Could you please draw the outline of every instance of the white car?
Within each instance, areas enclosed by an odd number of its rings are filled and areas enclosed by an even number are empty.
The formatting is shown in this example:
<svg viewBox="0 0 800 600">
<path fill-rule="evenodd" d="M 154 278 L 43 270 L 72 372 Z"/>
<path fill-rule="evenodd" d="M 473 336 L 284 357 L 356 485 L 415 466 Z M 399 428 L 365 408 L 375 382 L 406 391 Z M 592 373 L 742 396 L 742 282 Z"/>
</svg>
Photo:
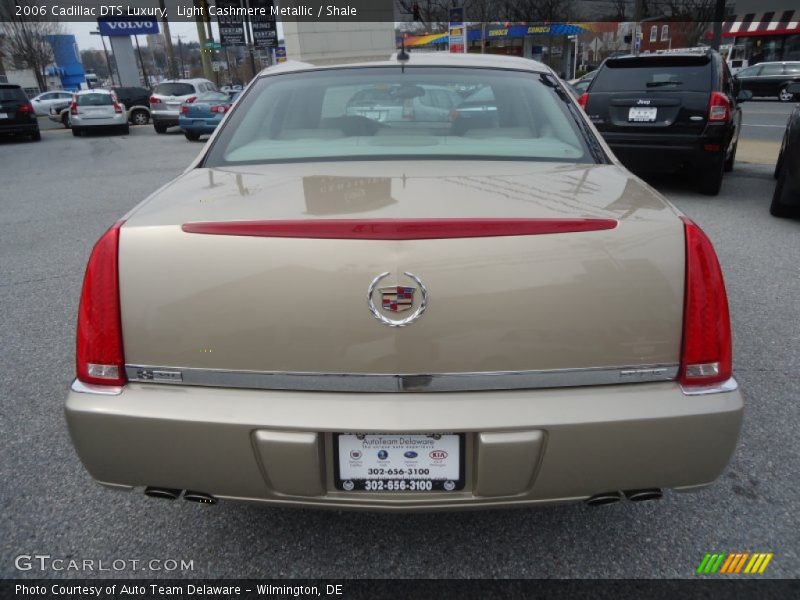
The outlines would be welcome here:
<svg viewBox="0 0 800 600">
<path fill-rule="evenodd" d="M 124 105 L 120 104 L 115 94 L 111 91 L 99 89 L 83 90 L 75 94 L 70 109 L 70 120 L 73 136 L 81 136 L 87 129 L 104 127 L 116 129 L 124 134 L 129 134 L 128 116 Z"/>
<path fill-rule="evenodd" d="M 45 116 L 49 115 L 51 107 L 57 104 L 61 104 L 70 100 L 73 96 L 72 92 L 61 90 L 57 91 L 51 91 L 40 94 L 31 99 L 31 103 L 37 116 Z"/>
<path fill-rule="evenodd" d="M 178 125 L 182 103 L 193 103 L 199 94 L 218 90 L 216 85 L 209 80 L 197 78 L 195 79 L 182 79 L 168 80 L 158 84 L 149 99 L 151 117 L 156 133 L 161 134 L 165 133 L 169 127 Z"/>
</svg>

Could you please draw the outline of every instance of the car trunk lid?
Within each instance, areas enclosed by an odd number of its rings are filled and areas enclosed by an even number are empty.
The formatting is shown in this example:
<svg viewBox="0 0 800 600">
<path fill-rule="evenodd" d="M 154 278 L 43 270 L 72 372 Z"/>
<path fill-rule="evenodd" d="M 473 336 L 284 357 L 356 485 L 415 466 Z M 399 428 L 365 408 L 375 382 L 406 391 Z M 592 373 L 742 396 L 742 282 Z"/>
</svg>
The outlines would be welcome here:
<svg viewBox="0 0 800 600">
<path fill-rule="evenodd" d="M 370 163 L 254 166 L 225 170 L 193 169 L 128 217 L 120 238 L 121 307 L 126 362 L 136 368 L 204 370 L 208 372 L 407 375 L 588 370 L 673 365 L 679 360 L 683 295 L 683 229 L 671 206 L 618 167 L 598 165 L 476 163 L 464 177 L 462 163 L 442 162 L 388 166 Z M 474 225 L 497 217 L 512 225 L 578 221 L 612 226 L 510 235 L 466 229 L 466 237 L 443 237 L 441 226 L 422 236 L 380 236 L 405 221 L 444 223 L 455 216 Z M 342 227 L 351 233 L 337 238 L 319 236 L 314 228 Z M 418 312 L 424 300 L 426 307 L 414 322 L 400 328 L 390 324 Z M 265 225 L 261 234 L 236 232 L 236 224 Z M 290 223 L 293 236 L 275 235 L 275 226 Z M 223 224 L 222 232 L 197 231 L 210 224 Z"/>
</svg>

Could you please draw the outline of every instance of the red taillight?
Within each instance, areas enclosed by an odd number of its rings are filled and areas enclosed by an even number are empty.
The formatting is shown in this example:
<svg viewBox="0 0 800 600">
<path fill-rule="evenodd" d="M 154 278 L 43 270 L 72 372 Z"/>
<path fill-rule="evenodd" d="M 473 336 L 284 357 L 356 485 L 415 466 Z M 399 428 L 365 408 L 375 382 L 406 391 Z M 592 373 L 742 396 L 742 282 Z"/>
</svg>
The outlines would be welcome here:
<svg viewBox="0 0 800 600">
<path fill-rule="evenodd" d="M 189 110 L 189 107 L 184 105 L 182 105 L 180 110 L 181 114 L 188 114 Z"/>
<path fill-rule="evenodd" d="M 28 103 L 20 106 L 17 111 L 20 114 L 33 114 L 34 110 L 32 104 Z"/>
<path fill-rule="evenodd" d="M 78 314 L 77 335 L 77 376 L 80 381 L 91 384 L 116 386 L 123 385 L 126 381 L 122 340 L 118 272 L 118 257 L 119 235 L 123 221 L 119 221 L 106 232 L 94 246 L 85 273 Z"/>
<path fill-rule="evenodd" d="M 70 114 L 72 115 L 76 115 L 77 113 L 77 103 L 76 101 L 72 101 L 70 105 Z"/>
<path fill-rule="evenodd" d="M 154 96 L 151 96 L 149 99 L 149 104 L 154 105 L 154 104 L 158 104 L 162 102 L 160 99 Z"/>
<path fill-rule="evenodd" d="M 712 92 L 710 102 L 708 120 L 713 122 L 728 121 L 731 116 L 731 105 L 727 96 L 719 92 Z"/>
<path fill-rule="evenodd" d="M 588 102 L 589 97 L 588 93 L 584 92 L 579 96 L 578 101 L 579 105 L 585 110 L 586 110 Z"/>
<path fill-rule="evenodd" d="M 196 96 L 192 96 L 188 98 L 184 101 L 184 102 L 188 104 L 194 103 L 197 99 L 197 97 Z"/>
<path fill-rule="evenodd" d="M 121 105 L 117 102 L 115 101 L 113 104 L 115 112 L 117 113 L 121 113 L 122 111 Z"/>
<path fill-rule="evenodd" d="M 224 105 L 212 105 L 209 110 L 213 113 L 226 113 L 229 109 L 231 107 Z"/>
<path fill-rule="evenodd" d="M 707 386 L 728 380 L 732 373 L 732 350 L 730 321 L 727 298 L 722 272 L 716 254 L 710 241 L 703 231 L 688 218 L 683 216 L 686 245 L 686 266 L 683 335 L 679 381 L 684 386 Z"/>
</svg>

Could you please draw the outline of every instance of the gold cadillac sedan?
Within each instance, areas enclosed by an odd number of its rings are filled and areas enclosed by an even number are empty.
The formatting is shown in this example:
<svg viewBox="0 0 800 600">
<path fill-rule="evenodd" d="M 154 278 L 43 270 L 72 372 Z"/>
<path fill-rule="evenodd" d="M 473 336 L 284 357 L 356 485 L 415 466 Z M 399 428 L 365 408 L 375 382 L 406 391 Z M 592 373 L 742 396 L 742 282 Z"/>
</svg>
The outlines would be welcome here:
<svg viewBox="0 0 800 600">
<path fill-rule="evenodd" d="M 551 69 L 530 60 L 495 56 L 402 54 L 384 62 L 324 67 L 290 62 L 266 70 L 250 84 L 189 170 L 126 214 L 98 241 L 88 262 L 78 314 L 77 375 L 66 402 L 66 418 L 77 453 L 93 478 L 103 485 L 164 498 L 212 503 L 221 498 L 340 509 L 415 510 L 510 507 L 578 500 L 595 504 L 660 498 L 663 489 L 692 490 L 708 485 L 720 475 L 735 450 L 744 404 L 732 374 L 731 335 L 725 285 L 714 249 L 701 229 L 618 162 Z"/>
</svg>

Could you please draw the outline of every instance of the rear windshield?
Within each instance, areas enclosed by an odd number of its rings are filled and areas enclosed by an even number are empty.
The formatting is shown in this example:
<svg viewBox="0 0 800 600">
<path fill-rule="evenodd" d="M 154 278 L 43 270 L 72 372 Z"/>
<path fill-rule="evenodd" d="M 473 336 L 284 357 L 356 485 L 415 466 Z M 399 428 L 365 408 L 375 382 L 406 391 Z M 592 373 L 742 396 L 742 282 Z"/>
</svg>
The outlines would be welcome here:
<svg viewBox="0 0 800 600">
<path fill-rule="evenodd" d="M 593 162 L 569 103 L 557 94 L 552 83 L 535 73 L 466 68 L 405 67 L 335 69 L 261 77 L 239 102 L 214 143 L 205 162 L 207 166 L 268 162 L 334 159 L 443 158 L 514 159 L 583 162 Z M 485 98 L 488 110 L 474 111 L 475 98 Z"/>
<path fill-rule="evenodd" d="M 604 92 L 657 90 L 694 91 L 707 92 L 711 89 L 712 75 L 710 59 L 705 55 L 688 59 L 684 57 L 672 59 L 668 58 L 647 61 L 643 59 L 608 60 L 594 79 L 589 92 Z"/>
<path fill-rule="evenodd" d="M 26 101 L 27 97 L 21 88 L 8 88 L 0 87 L 0 101 Z"/>
<path fill-rule="evenodd" d="M 199 95 L 196 100 L 196 103 L 213 102 L 229 102 L 231 97 L 227 94 L 222 92 L 207 92 Z"/>
<path fill-rule="evenodd" d="M 91 93 L 89 94 L 77 95 L 77 105 L 82 106 L 106 106 L 114 104 L 111 94 Z"/>
<path fill-rule="evenodd" d="M 174 82 L 170 83 L 162 83 L 157 86 L 154 93 L 169 96 L 179 96 L 194 94 L 194 88 L 192 84 L 184 83 L 177 83 Z"/>
</svg>

